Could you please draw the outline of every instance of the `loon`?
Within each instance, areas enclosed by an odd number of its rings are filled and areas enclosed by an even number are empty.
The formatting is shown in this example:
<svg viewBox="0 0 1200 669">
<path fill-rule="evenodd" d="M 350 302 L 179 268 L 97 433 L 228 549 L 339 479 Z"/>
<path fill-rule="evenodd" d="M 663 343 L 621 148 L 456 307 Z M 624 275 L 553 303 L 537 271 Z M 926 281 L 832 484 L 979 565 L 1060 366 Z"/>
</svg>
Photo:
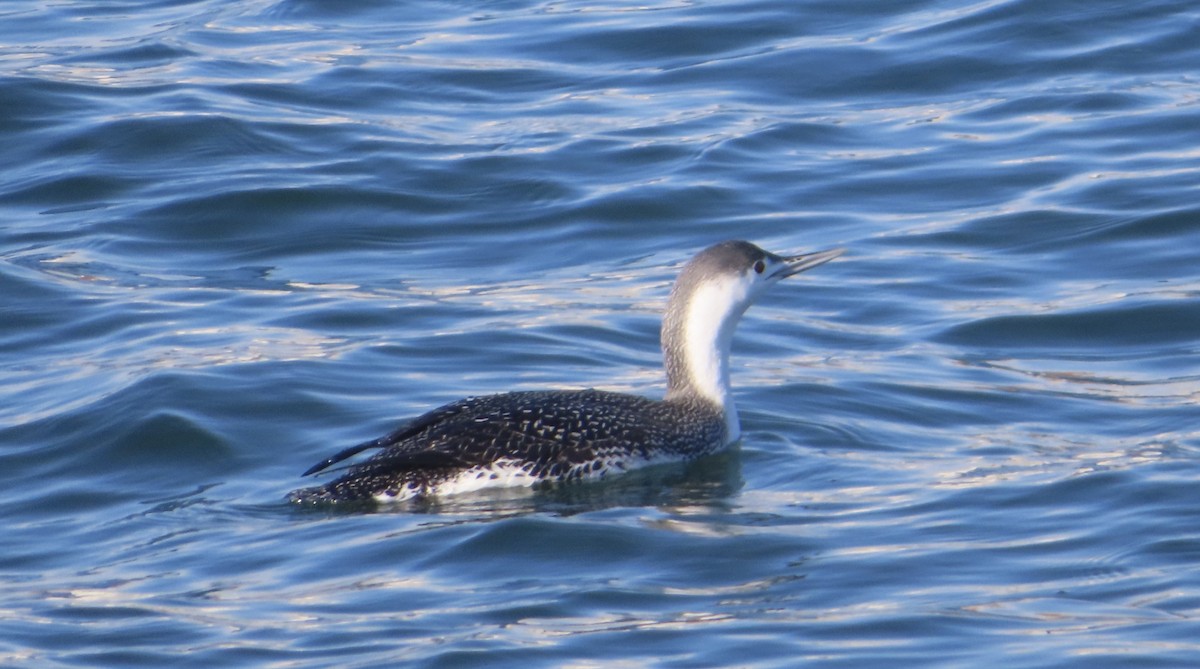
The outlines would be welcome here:
<svg viewBox="0 0 1200 669">
<path fill-rule="evenodd" d="M 693 459 L 724 449 L 740 437 L 740 426 L 730 387 L 728 361 L 732 336 L 743 313 L 766 290 L 783 279 L 828 262 L 845 252 L 842 248 L 782 257 L 745 241 L 726 241 L 704 249 L 684 266 L 671 291 L 660 332 L 668 387 L 663 400 L 600 390 L 521 391 L 466 398 L 429 411 L 385 436 L 347 448 L 309 468 L 302 476 L 315 474 L 366 450 L 383 449 L 325 485 L 297 490 L 288 495 L 292 502 L 307 504 L 339 502 L 388 502 L 426 498 L 505 486 L 532 486 L 541 482 L 593 479 L 655 463 Z"/>
</svg>

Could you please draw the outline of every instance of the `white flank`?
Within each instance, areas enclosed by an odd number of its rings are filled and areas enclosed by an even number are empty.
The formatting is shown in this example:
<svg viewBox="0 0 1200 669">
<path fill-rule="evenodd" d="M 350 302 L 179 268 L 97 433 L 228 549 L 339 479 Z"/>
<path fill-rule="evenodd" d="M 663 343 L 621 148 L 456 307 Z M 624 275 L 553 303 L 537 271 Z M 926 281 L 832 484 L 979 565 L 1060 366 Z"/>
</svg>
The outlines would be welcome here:
<svg viewBox="0 0 1200 669">
<path fill-rule="evenodd" d="M 512 460 L 502 460 L 485 467 L 475 467 L 457 472 L 449 478 L 439 482 L 431 489 L 426 489 L 419 486 L 407 485 L 394 495 L 383 493 L 375 495 L 375 500 L 382 503 L 402 501 L 424 495 L 454 495 L 472 492 L 489 488 L 512 487 L 529 487 L 542 480 L 529 474 L 531 463 L 522 463 Z"/>
<path fill-rule="evenodd" d="M 534 464 L 512 460 L 502 460 L 486 467 L 477 467 L 455 473 L 452 477 L 437 483 L 429 489 L 413 485 L 404 486 L 395 495 L 381 493 L 374 496 L 375 501 L 382 503 L 395 503 L 423 496 L 451 496 L 489 489 L 530 487 L 544 481 L 574 478 L 570 475 L 549 479 L 532 475 L 528 470 L 533 468 Z M 649 466 L 681 461 L 679 456 L 661 454 L 650 458 L 633 457 L 629 458 L 613 457 L 607 459 L 599 470 L 591 470 L 591 463 L 576 465 L 573 470 L 582 469 L 586 472 L 576 480 L 596 480 L 611 474 L 621 473 Z"/>
</svg>

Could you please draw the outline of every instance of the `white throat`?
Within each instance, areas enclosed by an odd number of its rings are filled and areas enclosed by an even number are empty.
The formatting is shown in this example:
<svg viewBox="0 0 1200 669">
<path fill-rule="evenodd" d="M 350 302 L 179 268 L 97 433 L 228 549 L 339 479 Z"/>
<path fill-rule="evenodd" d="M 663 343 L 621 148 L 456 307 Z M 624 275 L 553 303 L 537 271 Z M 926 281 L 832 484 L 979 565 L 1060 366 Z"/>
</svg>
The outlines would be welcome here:
<svg viewBox="0 0 1200 669">
<path fill-rule="evenodd" d="M 751 283 L 732 277 L 725 279 L 709 280 L 702 284 L 690 295 L 681 319 L 677 324 L 682 330 L 673 334 L 682 340 L 668 343 L 675 346 L 677 352 L 682 355 L 684 382 L 691 392 L 714 403 L 722 409 L 726 425 L 726 441 L 731 443 L 740 437 L 740 425 L 730 383 L 728 363 L 733 334 L 742 315 L 753 301 Z"/>
</svg>

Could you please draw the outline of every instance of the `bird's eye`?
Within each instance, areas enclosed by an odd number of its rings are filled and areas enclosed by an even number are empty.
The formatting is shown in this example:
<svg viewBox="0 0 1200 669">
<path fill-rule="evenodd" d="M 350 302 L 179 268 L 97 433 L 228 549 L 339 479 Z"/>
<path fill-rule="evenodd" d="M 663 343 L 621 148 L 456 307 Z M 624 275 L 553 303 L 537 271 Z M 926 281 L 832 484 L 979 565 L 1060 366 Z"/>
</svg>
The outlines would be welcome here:
<svg viewBox="0 0 1200 669">
<path fill-rule="evenodd" d="M 766 268 L 765 261 L 759 260 L 755 262 L 753 267 L 755 272 L 758 274 L 762 274 Z"/>
</svg>

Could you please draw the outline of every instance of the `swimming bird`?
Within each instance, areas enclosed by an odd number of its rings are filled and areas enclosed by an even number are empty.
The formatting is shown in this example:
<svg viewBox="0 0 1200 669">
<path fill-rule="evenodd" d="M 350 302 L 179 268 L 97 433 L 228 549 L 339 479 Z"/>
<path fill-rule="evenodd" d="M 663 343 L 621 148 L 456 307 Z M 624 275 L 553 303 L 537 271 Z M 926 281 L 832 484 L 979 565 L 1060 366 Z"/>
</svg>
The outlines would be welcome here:
<svg viewBox="0 0 1200 669">
<path fill-rule="evenodd" d="M 542 482 L 593 479 L 659 462 L 689 460 L 724 449 L 740 437 L 740 426 L 730 386 L 728 360 L 733 333 L 742 315 L 766 290 L 783 279 L 825 263 L 844 253 L 842 248 L 790 256 L 772 254 L 747 241 L 726 241 L 704 249 L 684 266 L 671 291 L 660 334 L 668 386 L 663 400 L 600 390 L 520 391 L 461 399 L 429 411 L 384 436 L 345 449 L 311 467 L 302 476 L 312 475 L 367 450 L 382 449 L 328 484 L 294 491 L 288 498 L 297 503 L 365 501 L 387 502 L 459 493 L 499 486 L 529 486 Z"/>
</svg>

